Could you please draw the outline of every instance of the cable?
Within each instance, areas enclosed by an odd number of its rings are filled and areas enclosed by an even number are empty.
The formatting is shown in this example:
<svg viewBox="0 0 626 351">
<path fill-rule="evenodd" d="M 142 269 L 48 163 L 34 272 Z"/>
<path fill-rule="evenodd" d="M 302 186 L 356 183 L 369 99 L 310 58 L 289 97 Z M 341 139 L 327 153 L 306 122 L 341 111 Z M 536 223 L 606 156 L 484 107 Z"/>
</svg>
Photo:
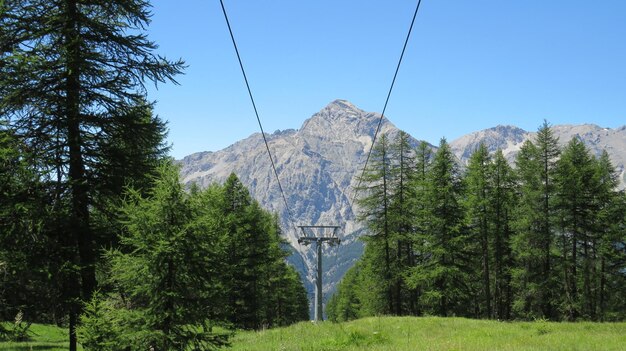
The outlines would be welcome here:
<svg viewBox="0 0 626 351">
<path fill-rule="evenodd" d="M 392 91 L 400 68 L 407 45 L 414 25 L 415 20 L 421 4 L 421 0 L 418 0 L 416 8 L 407 34 L 401 54 L 392 80 L 378 124 L 374 135 L 373 140 L 368 153 L 365 164 L 363 168 L 351 202 L 349 203 L 351 210 L 358 193 L 363 177 L 373 149 L 376 141 L 377 136 L 380 130 L 384 116 Z"/>
<path fill-rule="evenodd" d="M 279 178 L 278 174 L 269 146 L 259 115 L 251 90 L 240 55 L 233 33 L 224 5 L 223 0 L 220 0 L 221 7 L 223 11 L 224 16 L 236 54 L 245 82 L 250 99 L 251 100 L 256 117 L 266 148 L 281 194 L 291 221 L 295 226 L 295 222 L 293 220 L 294 216 L 289 206 Z"/>
</svg>

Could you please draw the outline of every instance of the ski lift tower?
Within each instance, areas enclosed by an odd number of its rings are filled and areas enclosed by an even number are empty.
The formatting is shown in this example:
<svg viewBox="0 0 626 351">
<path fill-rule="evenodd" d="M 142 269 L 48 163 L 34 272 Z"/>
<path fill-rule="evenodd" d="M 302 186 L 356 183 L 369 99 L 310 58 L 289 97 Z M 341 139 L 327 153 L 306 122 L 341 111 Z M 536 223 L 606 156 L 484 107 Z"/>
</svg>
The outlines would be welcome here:
<svg viewBox="0 0 626 351">
<path fill-rule="evenodd" d="M 298 226 L 302 231 L 303 236 L 298 239 L 298 243 L 308 245 L 312 243 L 316 243 L 317 255 L 317 272 L 315 298 L 315 321 L 323 321 L 322 288 L 322 246 L 325 242 L 332 246 L 340 244 L 340 240 L 337 236 L 337 231 L 341 226 L 328 226 L 310 225 L 308 226 Z M 320 232 L 321 236 L 309 235 L 307 233 L 307 229 L 314 234 L 316 232 Z M 330 236 L 324 236 L 323 234 L 329 230 L 330 228 L 332 231 Z"/>
</svg>

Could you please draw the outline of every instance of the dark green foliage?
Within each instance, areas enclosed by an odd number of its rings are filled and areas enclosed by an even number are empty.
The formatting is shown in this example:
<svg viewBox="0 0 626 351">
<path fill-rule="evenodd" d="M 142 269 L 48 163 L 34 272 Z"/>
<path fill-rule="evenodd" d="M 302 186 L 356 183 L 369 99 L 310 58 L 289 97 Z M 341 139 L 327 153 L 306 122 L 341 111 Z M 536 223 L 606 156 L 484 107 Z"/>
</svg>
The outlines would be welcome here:
<svg viewBox="0 0 626 351">
<path fill-rule="evenodd" d="M 512 297 L 512 272 L 514 265 L 511 244 L 513 215 L 516 204 L 515 193 L 516 180 L 513 169 L 509 166 L 501 150 L 498 150 L 491 166 L 490 182 L 492 191 L 489 197 L 490 218 L 493 232 L 493 280 L 494 284 L 493 301 L 495 318 L 507 320 L 511 318 Z"/>
<path fill-rule="evenodd" d="M 2 199 L 0 203 L 0 320 L 11 320 L 19 313 L 23 313 L 24 319 L 31 322 L 54 320 L 54 316 L 60 312 L 59 297 L 59 287 L 51 273 L 60 267 L 58 247 L 51 236 L 51 227 L 55 225 L 54 212 L 44 184 L 39 178 L 24 144 L 19 141 L 10 130 L 2 128 L 0 132 L 0 195 Z"/>
<path fill-rule="evenodd" d="M 428 225 L 422 248 L 430 256 L 421 264 L 414 267 L 411 278 L 412 283 L 422 291 L 419 301 L 424 312 L 446 316 L 467 314 L 472 294 L 467 275 L 473 270 L 471 252 L 467 246 L 473 244 L 469 241 L 468 233 L 464 224 L 464 213 L 461 203 L 464 189 L 460 171 L 454 157 L 446 140 L 442 139 L 438 149 L 433 159 L 427 178 L 425 197 Z"/>
<path fill-rule="evenodd" d="M 328 319 L 334 322 L 343 322 L 359 318 L 361 310 L 361 304 L 359 296 L 364 294 L 365 292 L 358 283 L 357 280 L 361 276 L 360 267 L 363 261 L 361 260 L 347 271 L 337 289 L 338 289 L 331 297 L 326 306 L 326 312 Z"/>
<path fill-rule="evenodd" d="M 163 82 L 171 80 L 183 69 L 183 62 L 171 62 L 153 53 L 157 46 L 142 33 L 150 20 L 149 2 L 142 0 L 87 1 L 79 0 L 5 0 L 0 5 L 0 70 L 0 116 L 28 148 L 43 178 L 49 182 L 53 201 L 54 214 L 59 219 L 51 234 L 59 248 L 61 267 L 54 273 L 56 281 L 61 283 L 62 298 L 70 318 L 70 349 L 76 350 L 74 329 L 80 299 L 89 299 L 96 288 L 97 244 L 113 240 L 103 239 L 94 222 L 93 208 L 99 208 L 100 195 L 115 193 L 116 182 L 101 181 L 99 166 L 109 166 L 118 155 L 111 153 L 111 141 L 125 146 L 136 119 L 143 119 L 146 102 L 146 81 Z M 147 133 L 161 139 L 160 131 L 152 129 Z M 112 188 L 103 189 L 104 184 Z"/>
<path fill-rule="evenodd" d="M 427 145 L 423 142 L 414 153 L 405 154 L 402 133 L 392 144 L 384 137 L 374 149 L 372 162 L 363 179 L 364 188 L 361 217 L 370 232 L 362 258 L 346 275 L 326 308 L 330 320 L 341 321 L 379 314 L 435 314 L 445 316 L 457 315 L 496 319 L 620 320 L 626 317 L 623 292 L 626 287 L 626 195 L 617 189 L 618 182 L 607 152 L 594 159 L 580 139 L 573 139 L 561 153 L 549 125 L 544 121 L 534 142 L 525 141 L 517 156 L 515 169 L 511 168 L 500 150 L 491 156 L 485 145 L 480 145 L 472 155 L 463 175 L 444 139 L 433 158 Z M 404 179 L 409 179 L 410 187 L 404 187 Z"/>
<path fill-rule="evenodd" d="M 512 240 L 512 247 L 517 263 L 513 271 L 512 283 L 515 287 L 515 294 L 513 308 L 515 313 L 526 318 L 539 318 L 543 316 L 542 307 L 545 292 L 544 285 L 545 279 L 542 262 L 544 257 L 543 244 L 544 240 L 540 229 L 543 216 L 542 208 L 543 200 L 541 189 L 542 183 L 540 176 L 542 167 L 539 161 L 539 151 L 533 142 L 526 141 L 520 150 L 516 160 L 518 180 L 518 204 L 514 215 L 515 219 L 514 224 L 515 234 Z"/>
<path fill-rule="evenodd" d="M 470 241 L 477 243 L 476 248 L 472 248 L 479 258 L 476 265 L 481 277 L 480 283 L 475 284 L 479 292 L 479 315 L 490 319 L 493 315 L 491 268 L 492 251 L 490 246 L 494 236 L 491 218 L 490 200 L 492 189 L 490 169 L 491 159 L 485 144 L 481 143 L 470 158 L 466 174 L 466 181 L 467 189 L 465 203 L 470 237 Z"/>
<path fill-rule="evenodd" d="M 383 134 L 372 150 L 369 166 L 364 173 L 361 181 L 364 185 L 362 192 L 366 195 L 358 200 L 358 204 L 361 208 L 358 219 L 365 224 L 370 234 L 364 239 L 367 245 L 363 256 L 371 259 L 364 259 L 365 263 L 363 267 L 364 275 L 369 278 L 365 283 L 369 292 L 373 295 L 364 308 L 368 309 L 371 314 L 382 314 L 391 313 L 394 309 L 394 299 L 392 287 L 392 233 L 390 213 L 391 177 L 390 169 L 391 165 L 389 142 L 387 136 Z"/>
<path fill-rule="evenodd" d="M 235 175 L 231 175 L 224 186 L 214 185 L 202 191 L 193 186 L 187 193 L 179 181 L 178 168 L 167 163 L 160 167 L 152 189 L 144 194 L 136 189 L 129 192 L 121 214 L 124 229 L 118 248 L 110 250 L 106 254 L 111 292 L 93 299 L 86 307 L 79 333 L 82 341 L 95 348 L 112 349 L 146 349 L 153 347 L 158 350 L 181 349 L 206 350 L 226 345 L 228 334 L 214 332 L 214 326 L 256 329 L 266 327 L 287 325 L 308 318 L 308 307 L 305 290 L 297 273 L 285 263 L 286 255 L 278 226 L 278 219 L 260 208 L 257 202 L 252 200 Z"/>
<path fill-rule="evenodd" d="M 222 255 L 224 266 L 221 272 L 223 276 L 223 285 L 227 298 L 225 302 L 223 318 L 239 328 L 252 329 L 285 325 L 308 318 L 306 293 L 297 274 L 293 269 L 284 263 L 288 253 L 281 247 L 287 244 L 281 239 L 278 218 L 261 209 L 258 203 L 252 200 L 248 191 L 234 174 L 231 174 L 222 188 L 223 196 L 218 212 L 223 221 L 223 239 L 224 251 Z"/>
</svg>

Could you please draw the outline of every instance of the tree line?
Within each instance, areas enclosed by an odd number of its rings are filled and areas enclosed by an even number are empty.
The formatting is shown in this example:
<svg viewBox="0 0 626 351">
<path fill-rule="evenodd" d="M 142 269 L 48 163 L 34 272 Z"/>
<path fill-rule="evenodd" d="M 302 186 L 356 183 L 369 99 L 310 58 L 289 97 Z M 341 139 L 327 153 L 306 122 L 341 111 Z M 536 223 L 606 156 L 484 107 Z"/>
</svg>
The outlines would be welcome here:
<svg viewBox="0 0 626 351">
<path fill-rule="evenodd" d="M 151 15 L 148 0 L 3 0 L 0 9 L 0 319 L 60 324 L 69 328 L 70 350 L 76 350 L 79 333 L 83 344 L 98 349 L 175 349 L 196 341 L 201 349 L 219 346 L 225 339 L 210 332 L 215 323 L 227 328 L 258 328 L 281 325 L 308 318 L 306 296 L 298 275 L 284 263 L 287 246 L 281 240 L 276 218 L 260 208 L 233 174 L 224 185 L 215 185 L 206 190 L 183 189 L 168 156 L 169 147 L 165 142 L 166 124 L 152 112 L 154 103 L 148 99 L 146 84 L 173 82 L 186 66 L 182 60 L 170 60 L 155 53 L 158 46 L 145 34 Z M 0 325 L 0 337 L 11 337 L 11 331 Z M 268 294 L 268 288 L 281 294 Z"/>
<path fill-rule="evenodd" d="M 372 160 L 362 178 L 359 219 L 366 227 L 364 256 L 347 273 L 326 307 L 330 320 L 341 321 L 379 314 L 458 316 L 507 320 L 515 319 L 586 320 L 609 321 L 626 319 L 626 301 L 622 298 L 626 287 L 626 200 L 607 152 L 595 157 L 580 139 L 575 137 L 561 149 L 548 123 L 544 121 L 534 140 L 525 141 L 517 155 L 514 168 L 509 165 L 500 149 L 492 155 L 483 143 L 476 148 L 463 171 L 444 138 L 435 152 L 423 141 L 415 150 L 410 147 L 408 134 L 401 132 L 393 140 L 383 135 L 372 151 Z"/>
</svg>

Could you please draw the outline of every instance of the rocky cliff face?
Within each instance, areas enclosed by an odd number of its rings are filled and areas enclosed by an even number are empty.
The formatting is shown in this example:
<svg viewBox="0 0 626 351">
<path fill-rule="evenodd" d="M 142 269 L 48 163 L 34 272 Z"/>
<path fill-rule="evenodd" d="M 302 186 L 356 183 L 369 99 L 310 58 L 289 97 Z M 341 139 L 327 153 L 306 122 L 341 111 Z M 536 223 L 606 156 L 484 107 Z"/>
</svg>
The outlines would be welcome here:
<svg viewBox="0 0 626 351">
<path fill-rule="evenodd" d="M 565 145 L 574 137 L 582 140 L 589 148 L 594 156 L 598 156 L 606 149 L 619 175 L 622 189 L 626 183 L 626 174 L 625 170 L 626 160 L 626 125 L 615 129 L 603 128 L 593 124 L 585 124 L 583 125 L 558 125 L 552 127 L 554 134 L 558 139 L 561 146 Z M 514 166 L 514 160 L 523 143 L 527 140 L 535 140 L 536 132 L 528 132 L 513 126 L 500 126 L 468 134 L 455 140 L 450 143 L 452 150 L 460 160 L 462 164 L 466 164 L 470 156 L 481 142 L 485 143 L 490 152 L 495 152 L 498 148 L 502 149 L 504 155 Z"/>
<path fill-rule="evenodd" d="M 297 238 L 302 234 L 297 230 L 297 225 L 340 225 L 339 237 L 342 241 L 341 246 L 324 248 L 324 292 L 330 292 L 346 271 L 362 253 L 362 243 L 357 240 L 361 233 L 361 228 L 355 220 L 355 209 L 350 203 L 354 194 L 356 178 L 364 164 L 380 115 L 363 111 L 344 100 L 336 100 L 305 121 L 300 129 L 279 131 L 266 135 L 288 203 L 292 217 L 283 202 L 261 135 L 257 133 L 220 151 L 194 153 L 180 161 L 182 178 L 185 183 L 196 183 L 203 188 L 213 182 L 223 182 L 231 172 L 235 172 L 257 200 L 268 210 L 279 213 L 285 237 L 294 248 L 294 253 L 289 259 L 306 279 L 307 285 L 312 297 L 315 266 L 314 248 L 298 245 Z M 572 126 L 554 126 L 555 134 L 563 145 L 575 136 L 580 137 L 596 155 L 606 148 L 619 171 L 623 186 L 625 180 L 624 167 L 626 160 L 626 128 L 608 129 L 592 125 Z M 534 134 L 512 126 L 499 126 L 469 134 L 449 143 L 463 165 L 480 142 L 485 142 L 491 152 L 501 148 L 508 160 L 512 161 L 525 140 L 534 138 Z M 385 118 L 381 127 L 381 133 L 389 133 L 393 138 L 399 130 Z"/>
<path fill-rule="evenodd" d="M 354 210 L 351 206 L 355 176 L 362 168 L 380 117 L 380 114 L 364 112 L 345 100 L 336 100 L 305 121 L 299 130 L 278 131 L 270 135 L 266 135 L 292 216 L 285 207 L 260 133 L 255 134 L 224 149 L 216 152 L 203 152 L 190 155 L 180 161 L 183 183 L 195 182 L 203 188 L 213 182 L 223 182 L 231 172 L 235 172 L 251 193 L 267 210 L 279 212 L 285 236 L 295 251 L 290 260 L 307 279 L 309 291 L 313 291 L 313 275 L 315 271 L 314 248 L 299 245 L 296 238 L 301 235 L 296 225 L 340 225 L 339 238 L 343 241 L 340 246 L 324 249 L 324 291 L 329 292 L 362 252 L 362 244 L 357 240 L 360 228 L 356 223 Z M 397 134 L 398 129 L 385 118 L 381 127 L 381 133 Z"/>
</svg>

